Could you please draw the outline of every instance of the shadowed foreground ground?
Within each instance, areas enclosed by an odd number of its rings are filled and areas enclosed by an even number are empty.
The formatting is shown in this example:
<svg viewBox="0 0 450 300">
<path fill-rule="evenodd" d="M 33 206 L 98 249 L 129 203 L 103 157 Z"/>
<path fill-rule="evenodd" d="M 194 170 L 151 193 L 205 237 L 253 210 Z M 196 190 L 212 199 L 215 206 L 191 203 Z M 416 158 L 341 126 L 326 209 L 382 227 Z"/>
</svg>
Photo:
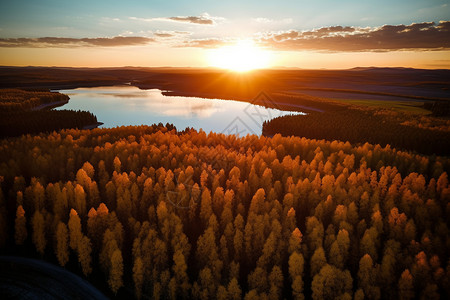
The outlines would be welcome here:
<svg viewBox="0 0 450 300">
<path fill-rule="evenodd" d="M 76 275 L 59 267 L 39 260 L 16 257 L 0 256 L 0 294 L 2 299 L 107 299 L 104 295 L 89 283 Z"/>
</svg>

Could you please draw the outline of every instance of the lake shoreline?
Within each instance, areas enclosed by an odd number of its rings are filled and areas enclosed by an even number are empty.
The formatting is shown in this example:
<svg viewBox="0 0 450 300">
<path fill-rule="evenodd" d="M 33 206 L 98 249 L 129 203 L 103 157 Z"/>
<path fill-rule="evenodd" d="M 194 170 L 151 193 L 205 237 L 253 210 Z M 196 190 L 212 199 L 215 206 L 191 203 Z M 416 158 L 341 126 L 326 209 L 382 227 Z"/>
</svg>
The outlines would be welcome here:
<svg viewBox="0 0 450 300">
<path fill-rule="evenodd" d="M 83 126 L 81 129 L 84 130 L 89 130 L 97 128 L 100 126 L 104 125 L 104 123 L 102 122 L 98 122 L 93 124 Z"/>
<path fill-rule="evenodd" d="M 243 102 L 254 104 L 255 99 L 258 95 L 258 93 L 249 97 L 245 97 L 238 95 L 232 95 L 225 93 L 209 93 L 194 91 L 189 91 L 172 87 L 169 90 L 164 84 L 154 83 L 150 84 L 146 83 L 125 81 L 106 81 L 102 82 L 76 82 L 63 84 L 59 83 L 54 84 L 50 83 L 22 86 L 25 88 L 47 88 L 52 91 L 73 90 L 83 88 L 95 88 L 121 86 L 132 86 L 144 91 L 155 89 L 160 89 L 163 95 L 171 97 L 192 97 L 213 100 L 211 99 L 227 100 Z M 306 110 L 310 112 L 321 112 L 325 111 L 321 107 L 312 105 L 301 105 L 296 103 L 289 103 L 277 101 L 276 99 L 271 99 L 275 105 L 270 108 L 274 108 L 278 109 L 277 105 L 284 110 L 297 111 L 301 111 Z M 270 95 L 272 92 L 263 91 Z M 281 91 L 272 91 L 275 93 L 279 93 Z M 315 103 L 307 103 L 311 104 Z"/>
<path fill-rule="evenodd" d="M 31 111 L 35 111 L 45 109 L 51 109 L 62 106 L 68 103 L 69 103 L 69 99 L 65 100 L 63 100 L 61 101 L 48 103 L 42 104 L 38 106 L 31 108 Z"/>
<path fill-rule="evenodd" d="M 92 129 L 101 126 L 107 128 L 132 125 L 150 125 L 156 123 L 170 123 L 179 128 L 185 128 L 206 129 L 213 132 L 220 132 L 238 128 L 240 132 L 255 134 L 260 134 L 263 122 L 278 116 L 289 114 L 305 114 L 298 106 L 295 111 L 290 105 L 264 105 L 264 98 L 260 101 L 244 101 L 225 99 L 196 97 L 176 96 L 168 96 L 167 91 L 156 89 L 145 90 L 133 85 L 123 84 L 119 86 L 107 86 L 95 88 L 82 88 L 71 90 L 58 90 L 58 92 L 70 95 L 71 99 L 67 105 L 55 109 L 58 110 L 77 110 L 88 111 L 97 117 L 101 124 L 90 124 L 81 129 Z"/>
</svg>

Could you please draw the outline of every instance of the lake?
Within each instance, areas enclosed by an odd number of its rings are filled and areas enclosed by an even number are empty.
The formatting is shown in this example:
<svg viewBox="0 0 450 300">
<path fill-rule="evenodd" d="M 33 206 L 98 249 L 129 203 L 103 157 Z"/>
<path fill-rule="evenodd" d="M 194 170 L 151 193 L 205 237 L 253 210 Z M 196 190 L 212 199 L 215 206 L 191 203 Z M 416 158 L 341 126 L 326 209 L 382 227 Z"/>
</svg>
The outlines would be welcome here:
<svg viewBox="0 0 450 300">
<path fill-rule="evenodd" d="M 227 134 L 236 134 L 242 136 L 249 134 L 261 135 L 263 122 L 282 115 L 291 114 L 305 114 L 297 111 L 284 111 L 276 109 L 268 109 L 261 106 L 239 101 L 215 99 L 206 99 L 194 97 L 166 96 L 158 89 L 142 90 L 133 86 L 126 85 L 122 86 L 116 86 L 72 89 L 68 90 L 59 90 L 59 92 L 69 95 L 70 99 L 68 103 L 55 109 L 87 110 L 91 112 L 97 116 L 98 121 L 105 123 L 100 127 L 115 127 L 125 125 L 150 125 L 156 123 L 172 123 L 180 130 L 191 126 L 197 130 L 202 129 L 208 133 L 212 131 Z"/>
</svg>

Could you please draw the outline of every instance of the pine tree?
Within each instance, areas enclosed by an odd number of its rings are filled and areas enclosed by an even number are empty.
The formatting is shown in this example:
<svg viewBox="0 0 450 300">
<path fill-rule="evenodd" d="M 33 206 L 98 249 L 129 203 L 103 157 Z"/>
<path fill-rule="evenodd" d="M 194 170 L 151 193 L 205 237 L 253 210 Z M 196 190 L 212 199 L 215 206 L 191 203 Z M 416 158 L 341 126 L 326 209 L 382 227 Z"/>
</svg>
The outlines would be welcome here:
<svg viewBox="0 0 450 300">
<path fill-rule="evenodd" d="M 242 291 L 236 278 L 232 278 L 229 283 L 227 289 L 229 297 L 230 300 L 238 300 L 242 299 Z"/>
<path fill-rule="evenodd" d="M 275 265 L 272 269 L 271 273 L 269 275 L 269 282 L 270 286 L 269 293 L 269 299 L 280 299 L 283 291 L 283 283 L 284 279 L 282 271 L 279 266 Z"/>
<path fill-rule="evenodd" d="M 93 166 L 88 162 L 85 162 L 82 167 L 82 168 L 90 178 L 90 179 L 94 179 L 95 170 Z"/>
<path fill-rule="evenodd" d="M 181 250 L 178 250 L 174 253 L 173 258 L 174 263 L 173 267 L 174 277 L 176 284 L 178 290 L 179 288 L 179 296 L 185 298 L 189 291 L 190 286 L 189 284 L 189 280 L 187 272 L 187 267 L 186 260 Z"/>
<path fill-rule="evenodd" d="M 57 226 L 56 233 L 56 246 L 55 250 L 57 259 L 58 259 L 58 263 L 63 267 L 66 265 L 69 260 L 69 249 L 68 232 L 67 227 L 64 223 L 60 222 L 59 222 Z"/>
<path fill-rule="evenodd" d="M 78 246 L 82 238 L 81 223 L 80 219 L 77 212 L 73 209 L 71 209 L 70 214 L 68 225 L 69 229 L 69 240 L 70 240 L 69 244 L 71 249 L 75 251 L 78 251 Z"/>
<path fill-rule="evenodd" d="M 92 260 L 91 255 L 92 250 L 92 246 L 90 240 L 87 236 L 83 236 L 78 246 L 78 259 L 81 265 L 82 271 L 85 276 L 87 276 L 92 272 L 92 268 L 91 264 Z"/>
<path fill-rule="evenodd" d="M 298 299 L 304 299 L 303 290 L 304 282 L 303 284 L 304 261 L 303 255 L 295 251 L 290 255 L 288 265 L 289 263 L 289 274 L 291 279 L 292 285 L 291 283 L 293 298 Z"/>
<path fill-rule="evenodd" d="M 110 263 L 111 267 L 109 272 L 109 276 L 108 283 L 110 287 L 114 294 L 117 294 L 117 291 L 123 286 L 123 282 L 122 278 L 123 274 L 123 263 L 122 254 L 120 250 L 116 249 L 112 254 L 110 258 Z"/>
<path fill-rule="evenodd" d="M 142 260 L 140 256 L 139 256 L 135 259 L 133 267 L 133 275 L 132 275 L 135 288 L 135 294 L 137 299 L 141 299 L 142 295 L 142 289 L 144 281 L 144 266 Z"/>
<path fill-rule="evenodd" d="M 364 291 L 364 295 L 369 299 L 380 299 L 380 290 L 378 286 L 376 286 L 377 282 L 376 281 L 378 276 L 377 269 L 373 265 L 373 261 L 371 257 L 367 254 L 361 258 L 359 265 L 359 270 L 357 275 L 358 277 L 358 286 Z"/>
<path fill-rule="evenodd" d="M 319 299 L 335 299 L 343 296 L 347 293 L 351 293 L 352 285 L 352 278 L 348 270 L 342 271 L 333 266 L 327 264 L 322 268 L 318 274 L 314 276 L 311 287 L 312 289 L 312 297 L 314 300 Z"/>
<path fill-rule="evenodd" d="M 211 195 L 210 191 L 207 188 L 203 190 L 201 198 L 200 211 L 200 218 L 205 227 L 208 222 L 210 217 L 213 212 L 212 209 L 212 204 Z"/>
<path fill-rule="evenodd" d="M 407 268 L 401 275 L 398 285 L 398 295 L 399 299 L 404 300 L 414 299 L 414 293 L 413 278 L 409 270 Z"/>
<path fill-rule="evenodd" d="M 120 159 L 116 156 L 114 159 L 113 163 L 114 169 L 117 173 L 120 173 L 121 171 L 121 163 Z"/>
<path fill-rule="evenodd" d="M 25 212 L 21 204 L 17 208 L 16 212 L 15 227 L 15 241 L 16 245 L 23 245 L 27 237 L 27 233 L 26 222 Z"/>
<path fill-rule="evenodd" d="M 311 270 L 311 278 L 314 278 L 315 275 L 319 273 L 323 266 L 324 267 L 327 263 L 327 261 L 325 255 L 324 249 L 321 247 L 317 249 L 316 249 L 314 253 L 311 258 L 310 268 Z"/>
<path fill-rule="evenodd" d="M 294 231 L 292 231 L 289 241 L 288 253 L 291 254 L 296 251 L 299 252 L 301 251 L 301 244 L 303 236 L 301 232 L 298 228 L 295 228 Z"/>
<path fill-rule="evenodd" d="M 42 256 L 43 256 L 45 251 L 47 240 L 46 242 L 45 229 L 45 224 L 44 217 L 39 210 L 36 210 L 36 211 L 32 219 L 32 239 L 38 253 Z"/>
<path fill-rule="evenodd" d="M 75 210 L 83 216 L 85 216 L 86 212 L 86 195 L 84 190 L 82 186 L 78 184 L 77 184 L 74 191 L 75 193 Z"/>
</svg>

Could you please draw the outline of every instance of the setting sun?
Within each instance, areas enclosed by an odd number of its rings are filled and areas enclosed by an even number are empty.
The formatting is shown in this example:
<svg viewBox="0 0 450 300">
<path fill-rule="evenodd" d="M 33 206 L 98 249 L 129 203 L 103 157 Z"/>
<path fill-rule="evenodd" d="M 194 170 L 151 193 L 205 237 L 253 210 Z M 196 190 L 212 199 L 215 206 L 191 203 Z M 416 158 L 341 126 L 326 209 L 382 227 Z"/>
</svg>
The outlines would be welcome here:
<svg viewBox="0 0 450 300">
<path fill-rule="evenodd" d="M 213 50 L 209 53 L 209 62 L 211 66 L 242 72 L 269 67 L 270 63 L 270 53 L 256 46 L 252 40 L 242 40 L 231 46 L 225 46 L 221 48 Z"/>
</svg>

